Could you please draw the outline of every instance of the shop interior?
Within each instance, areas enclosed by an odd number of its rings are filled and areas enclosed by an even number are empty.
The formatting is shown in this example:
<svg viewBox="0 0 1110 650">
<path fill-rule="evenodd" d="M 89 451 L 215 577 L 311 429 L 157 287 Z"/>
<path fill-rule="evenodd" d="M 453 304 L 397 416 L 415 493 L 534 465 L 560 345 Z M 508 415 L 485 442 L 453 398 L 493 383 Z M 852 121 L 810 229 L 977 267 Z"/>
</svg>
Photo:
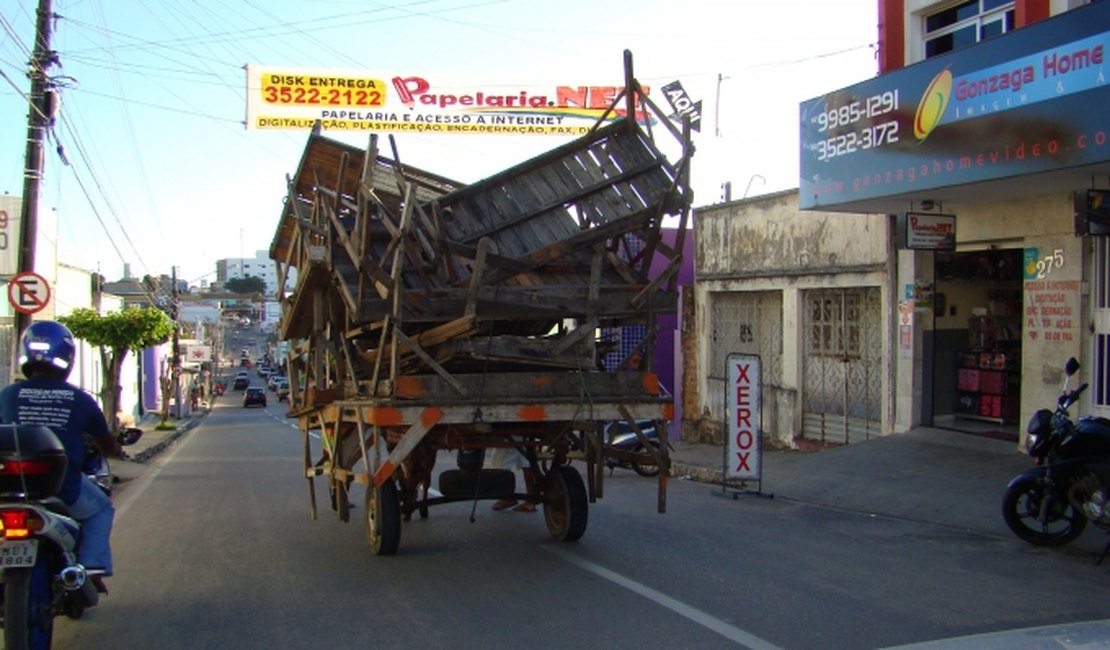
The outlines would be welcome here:
<svg viewBox="0 0 1110 650">
<path fill-rule="evenodd" d="M 962 253 L 936 252 L 932 297 L 934 320 L 932 336 L 927 338 L 926 360 L 931 360 L 931 390 L 926 391 L 925 413 L 932 416 L 931 426 L 967 433 L 1016 441 L 1018 437 L 1020 404 L 1023 253 L 1021 249 L 998 249 Z"/>
</svg>

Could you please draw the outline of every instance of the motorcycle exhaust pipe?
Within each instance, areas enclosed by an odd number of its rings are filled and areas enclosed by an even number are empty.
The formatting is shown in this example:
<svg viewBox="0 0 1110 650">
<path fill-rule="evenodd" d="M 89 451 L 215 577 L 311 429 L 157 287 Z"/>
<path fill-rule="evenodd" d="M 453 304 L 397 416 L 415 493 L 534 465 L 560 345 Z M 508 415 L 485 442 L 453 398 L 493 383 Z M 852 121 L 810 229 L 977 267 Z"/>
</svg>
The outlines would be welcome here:
<svg viewBox="0 0 1110 650">
<path fill-rule="evenodd" d="M 86 584 L 88 576 L 84 567 L 80 565 L 74 565 L 63 568 L 60 573 L 59 577 L 64 588 L 68 591 L 75 591 L 80 589 Z"/>
</svg>

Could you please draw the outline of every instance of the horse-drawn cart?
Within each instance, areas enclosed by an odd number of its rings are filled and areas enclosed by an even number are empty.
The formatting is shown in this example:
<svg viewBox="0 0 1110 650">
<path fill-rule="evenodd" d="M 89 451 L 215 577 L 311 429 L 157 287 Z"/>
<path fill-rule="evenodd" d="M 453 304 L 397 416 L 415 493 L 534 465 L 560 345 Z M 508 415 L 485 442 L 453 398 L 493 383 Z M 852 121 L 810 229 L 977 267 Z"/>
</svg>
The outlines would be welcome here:
<svg viewBox="0 0 1110 650">
<path fill-rule="evenodd" d="M 304 462 L 312 514 L 316 515 L 315 478 L 325 477 L 332 508 L 347 522 L 352 485 L 365 486 L 367 538 L 374 553 L 391 554 L 397 550 L 403 520 L 442 502 L 522 497 L 542 504 L 550 533 L 560 539 L 575 540 L 585 532 L 588 503 L 602 496 L 604 458 L 628 459 L 629 452 L 608 448 L 601 433 L 605 422 L 655 420 L 663 432 L 672 416 L 672 402 L 651 371 L 657 314 L 675 311 L 675 286 L 690 203 L 688 184 L 689 132 L 675 129 L 634 80 L 628 59 L 624 92 L 588 135 L 476 183 L 465 185 L 401 164 L 394 148 L 392 158 L 380 155 L 376 135 L 365 150 L 312 133 L 289 189 L 271 249 L 283 285 L 291 267 L 298 269 L 295 288 L 283 301 L 280 336 L 292 342 L 289 359 L 290 415 L 297 417 L 304 437 Z M 512 471 L 482 467 L 481 449 L 514 447 L 523 454 L 536 481 L 526 492 L 517 489 Z M 681 160 L 673 166 L 657 147 L 649 125 L 674 138 Z M 667 446 L 655 447 L 645 442 L 635 460 L 669 469 Z M 431 484 L 437 457 L 442 450 L 458 451 L 457 468 L 440 471 L 436 488 Z M 678 223 L 679 240 L 669 245 L 661 235 L 667 217 Z M 667 471 L 659 475 L 659 510 L 664 512 Z M 309 441 L 315 430 L 323 442 L 317 455 Z M 569 461 L 578 458 L 585 462 L 586 480 Z"/>
</svg>

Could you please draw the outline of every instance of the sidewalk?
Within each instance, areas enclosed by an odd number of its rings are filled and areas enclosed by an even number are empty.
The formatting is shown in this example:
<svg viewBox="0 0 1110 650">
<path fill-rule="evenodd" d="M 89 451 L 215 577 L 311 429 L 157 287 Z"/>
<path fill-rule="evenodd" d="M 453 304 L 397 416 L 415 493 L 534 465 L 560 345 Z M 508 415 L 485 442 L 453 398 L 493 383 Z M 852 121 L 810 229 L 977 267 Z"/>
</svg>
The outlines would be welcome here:
<svg viewBox="0 0 1110 650">
<path fill-rule="evenodd" d="M 1034 466 L 1031 458 L 1018 451 L 1015 443 L 951 431 L 922 427 L 903 433 L 877 437 L 867 441 L 810 452 L 791 450 L 764 450 L 762 462 L 762 484 L 751 484 L 745 487 L 722 487 L 724 450 L 721 446 L 677 442 L 672 453 L 672 477 L 715 484 L 714 490 L 743 499 L 746 493 L 759 492 L 777 498 L 875 515 L 936 524 L 957 529 L 1016 539 L 1001 518 L 1001 498 L 1011 478 Z M 1090 525 L 1088 531 L 1068 548 L 1099 553 L 1108 540 L 1103 532 Z"/>
</svg>

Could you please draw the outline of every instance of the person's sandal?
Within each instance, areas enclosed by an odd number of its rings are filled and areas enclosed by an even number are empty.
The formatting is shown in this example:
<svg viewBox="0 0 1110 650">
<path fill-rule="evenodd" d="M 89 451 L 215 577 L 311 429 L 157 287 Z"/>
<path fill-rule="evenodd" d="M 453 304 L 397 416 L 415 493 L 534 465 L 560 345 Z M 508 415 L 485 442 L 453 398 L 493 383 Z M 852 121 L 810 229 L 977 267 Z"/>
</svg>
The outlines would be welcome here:
<svg viewBox="0 0 1110 650">
<path fill-rule="evenodd" d="M 526 502 L 516 506 L 513 510 L 519 512 L 535 512 L 536 508 L 536 504 L 531 502 Z"/>
<path fill-rule="evenodd" d="M 518 501 L 515 499 L 500 499 L 493 504 L 492 509 L 495 511 L 501 511 L 512 507 L 517 505 Z"/>
</svg>

